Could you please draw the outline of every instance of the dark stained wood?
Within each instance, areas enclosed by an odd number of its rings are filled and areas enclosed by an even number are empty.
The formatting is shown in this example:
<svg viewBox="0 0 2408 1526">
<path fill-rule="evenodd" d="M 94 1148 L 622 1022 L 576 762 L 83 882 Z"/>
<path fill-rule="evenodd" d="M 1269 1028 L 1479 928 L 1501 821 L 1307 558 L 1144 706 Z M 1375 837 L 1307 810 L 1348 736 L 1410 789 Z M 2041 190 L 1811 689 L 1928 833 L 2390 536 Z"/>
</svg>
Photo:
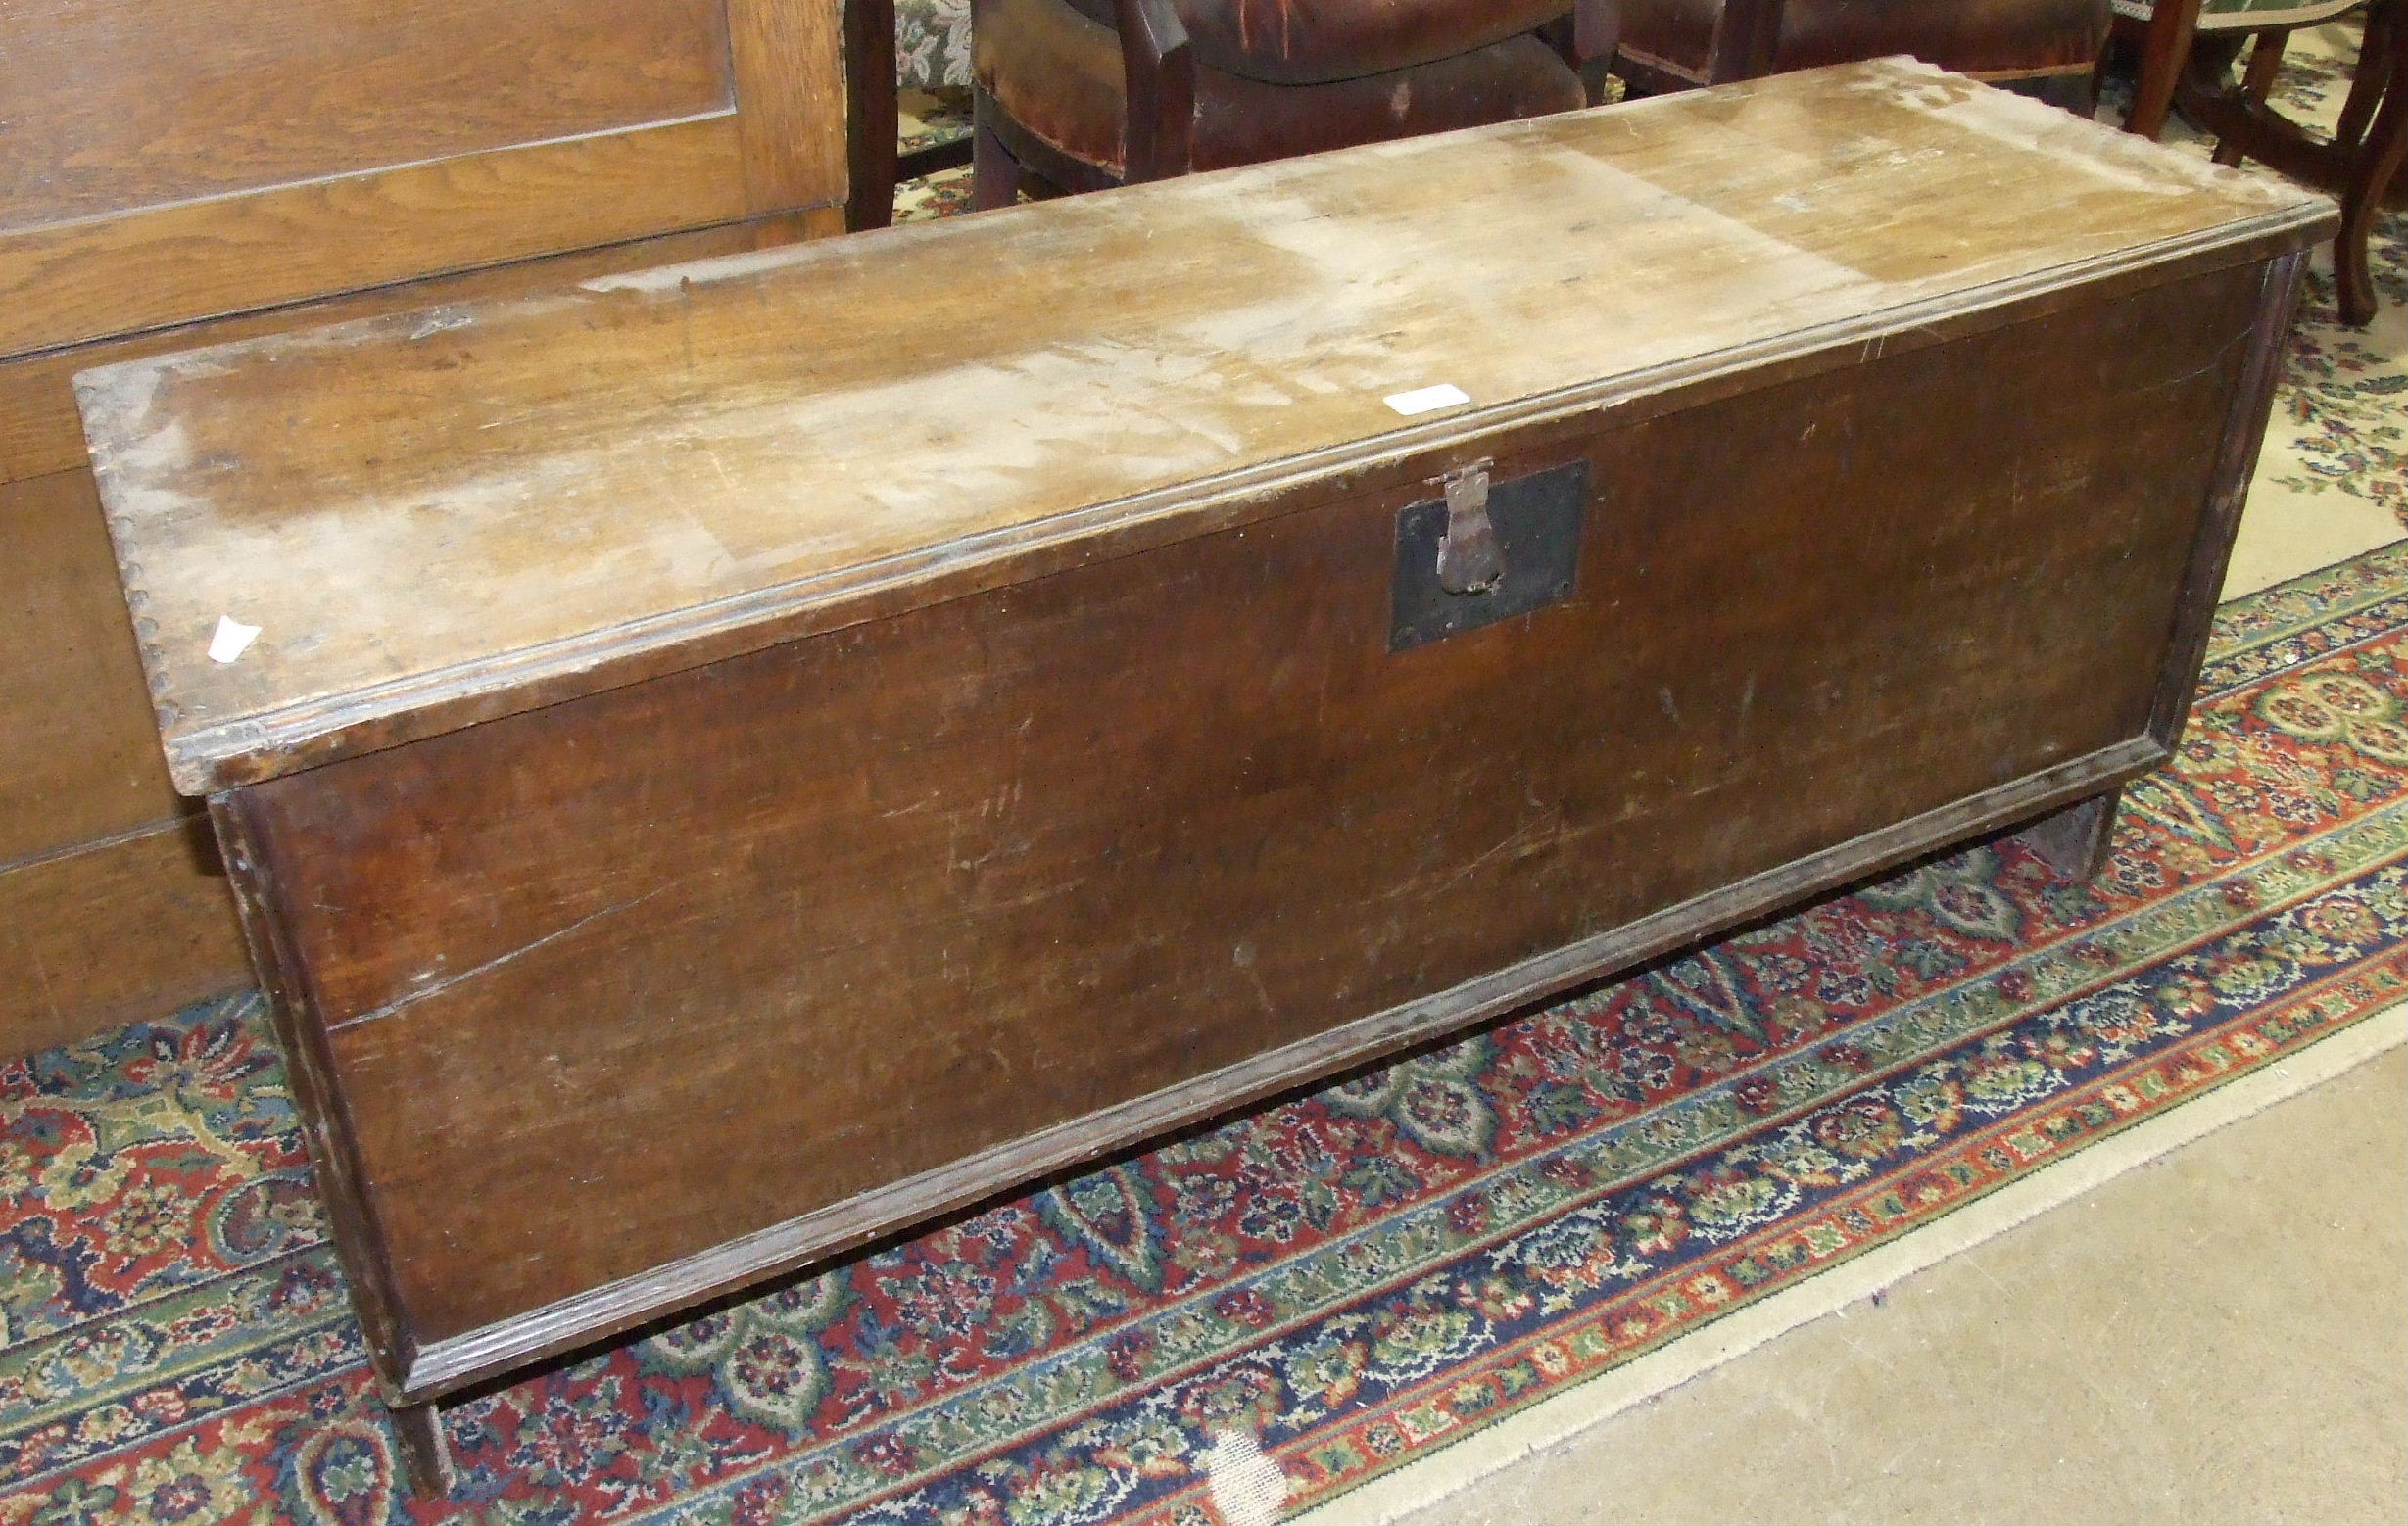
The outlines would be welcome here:
<svg viewBox="0 0 2408 1526">
<path fill-rule="evenodd" d="M 359 1158 L 348 1104 L 332 1066 L 322 1026 L 308 1018 L 308 1000 L 290 934 L 278 912 L 282 889 L 258 848 L 247 800 L 223 795 L 212 802 L 210 815 L 239 913 L 241 932 L 270 1009 L 318 1188 L 328 1209 L 336 1249 L 374 1367 L 389 1398 L 395 1396 L 419 1348 L 397 1304 L 384 1249 L 386 1238 Z M 410 1445 L 412 1470 L 426 1471 L 426 1449 Z"/>
<path fill-rule="evenodd" d="M 1190 39 L 1169 0 L 1116 0 L 1119 38 L 1125 63 L 1124 98 L 1127 104 L 1125 177 L 1130 184 L 1185 174 L 1190 168 L 1190 140 L 1194 125 L 1196 65 Z"/>
<path fill-rule="evenodd" d="M 1704 82 L 1712 83 L 1757 77 L 1770 71 L 1782 28 L 1785 0 L 1727 0 L 1715 13 L 1713 36 Z"/>
<path fill-rule="evenodd" d="M 848 168 L 847 228 L 854 231 L 890 226 L 898 172 L 899 111 L 893 0 L 843 0 Z"/>
<path fill-rule="evenodd" d="M 2245 345 L 2243 370 L 2231 394 L 2214 463 L 2205 526 L 2185 573 L 2175 628 L 2168 645 L 2148 732 L 2170 751 L 2179 743 L 2192 704 L 2194 685 L 2212 629 L 2213 615 L 2267 426 L 2274 389 L 2281 375 L 2283 343 L 2297 310 L 2307 262 L 2306 251 L 2295 251 L 2267 262 L 2262 271 L 2254 320 Z"/>
<path fill-rule="evenodd" d="M 1426 144 L 1348 154 L 850 241 L 851 250 L 742 260 L 102 373 L 82 382 L 121 562 L 181 777 L 208 786 L 382 1381 L 417 1406 L 1025 1181 L 1616 970 L 1893 863 L 2112 792 L 2169 755 L 2306 244 L 2333 215 L 2291 189 L 2185 167 L 2145 144 L 1889 62 Z M 1399 513 L 1476 461 L 1497 486 L 1578 463 L 1590 485 L 1569 593 L 1529 612 L 1391 651 Z M 194 663 L 183 628 L 217 608 L 273 616 L 256 663 Z M 1476 400 L 1448 418 L 1402 422 L 1378 399 L 1443 379 Z M 399 580 L 406 602 L 328 596 L 371 575 Z M 408 1415 L 422 1473 L 439 1471 L 433 1413 Z"/>
<path fill-rule="evenodd" d="M 2140 24 L 2119 16 L 2114 26 L 2118 35 L 2138 40 L 2143 54 L 2133 101 L 2125 129 L 2154 142 L 2161 133 L 2196 36 L 2197 21 L 2204 0 L 2154 0 L 2148 20 Z"/>
<path fill-rule="evenodd" d="M 449 1495 L 457 1483 L 449 1443 L 436 1408 L 430 1405 L 400 1405 L 392 1407 L 405 1471 L 410 1486 L 420 1494 L 438 1498 Z"/>
<path fill-rule="evenodd" d="M 1423 486 L 1356 498 L 289 777 L 239 796 L 357 1136 L 366 1193 L 386 1226 L 398 1308 L 423 1350 L 1023 1136 L 1446 990 L 1959 800 L 2140 741 L 2126 770 L 2163 754 L 2144 735 L 2261 281 L 2246 268 L 1591 436 L 1592 503 L 1577 595 L 1521 620 L 1389 655 L 1386 602 L 1393 517 Z M 1973 387 L 1981 404 L 1947 416 L 1912 402 Z M 514 1204 L 462 1225 L 458 1202 Z M 1499 461 L 1501 480 L 1557 459 Z"/>
<path fill-rule="evenodd" d="M 2120 788 L 2087 798 L 2039 820 L 2018 834 L 2018 839 L 2065 878 L 2090 882 L 2104 870 L 2112 843 L 2112 835 L 2121 793 Z"/>
<path fill-rule="evenodd" d="M 843 0 L 843 24 L 849 181 L 845 227 L 854 231 L 891 226 L 896 183 L 972 164 L 975 135 L 899 152 L 899 110 L 895 51 L 895 22 L 892 0 Z"/>
<path fill-rule="evenodd" d="M 216 856 L 197 818 L 169 821 L 43 858 L 0 868 L 0 1050 L 10 1057 L 81 1041 L 132 1021 L 162 1017 L 188 1003 L 239 991 L 253 980 Z"/>
</svg>

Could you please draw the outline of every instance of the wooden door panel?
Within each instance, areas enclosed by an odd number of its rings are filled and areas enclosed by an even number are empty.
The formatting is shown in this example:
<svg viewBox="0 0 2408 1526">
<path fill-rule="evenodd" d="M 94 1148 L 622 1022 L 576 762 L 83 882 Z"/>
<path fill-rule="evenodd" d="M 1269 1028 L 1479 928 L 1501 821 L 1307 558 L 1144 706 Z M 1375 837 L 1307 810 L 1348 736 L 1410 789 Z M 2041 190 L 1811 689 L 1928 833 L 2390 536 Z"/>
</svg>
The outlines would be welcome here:
<svg viewBox="0 0 2408 1526">
<path fill-rule="evenodd" d="M 163 1017 L 191 1002 L 239 990 L 252 979 L 234 912 L 203 817 L 170 820 L 75 853 L 0 869 L 0 1057 L 9 1058 L 86 1039 L 120 1024 Z"/>
<path fill-rule="evenodd" d="M 0 62 L 0 357 L 419 277 L 771 214 L 841 207 L 844 196 L 843 70 L 833 0 L 639 0 L 604 6 L 551 0 L 505 6 L 418 0 L 397 7 L 355 0 L 309 8 L 305 21 L 260 0 L 225 0 L 178 11 L 162 0 L 37 0 L 38 16 L 12 17 Z M 179 44 L 198 15 L 216 28 L 209 43 Z M 805 220 L 802 232 L 835 231 L 835 215 Z"/>
<path fill-rule="evenodd" d="M 0 238 L 0 352 L 50 346 L 304 299 L 336 290 L 401 281 L 424 272 L 496 262 L 742 217 L 746 214 L 737 125 L 725 116 L 652 129 L 483 154 L 220 199 L 134 212 Z"/>
<path fill-rule="evenodd" d="M 166 772 L 113 554 L 90 473 L 74 469 L 0 488 L 0 867 L 46 855 L 178 814 L 180 804 Z"/>
<path fill-rule="evenodd" d="M 725 9 L 717 0 L 653 0 L 600 6 L 582 0 L 313 0 L 304 6 L 269 0 L 54 0 L 0 50 L 0 98 L 11 102 L 0 163 L 0 232 L 472 153 L 729 111 L 734 99 Z"/>
</svg>

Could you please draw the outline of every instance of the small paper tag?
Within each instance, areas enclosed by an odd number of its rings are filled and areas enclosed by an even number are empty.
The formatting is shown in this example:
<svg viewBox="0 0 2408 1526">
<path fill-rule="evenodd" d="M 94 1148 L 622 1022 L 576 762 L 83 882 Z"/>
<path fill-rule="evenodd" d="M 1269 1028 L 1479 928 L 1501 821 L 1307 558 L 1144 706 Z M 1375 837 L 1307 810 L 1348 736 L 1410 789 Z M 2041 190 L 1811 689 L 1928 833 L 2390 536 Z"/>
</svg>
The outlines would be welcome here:
<svg viewBox="0 0 2408 1526">
<path fill-rule="evenodd" d="M 221 615 L 208 648 L 208 657 L 219 663 L 231 663 L 241 655 L 261 632 L 261 627 L 240 623 L 228 615 Z"/>
<path fill-rule="evenodd" d="M 1411 416 L 1450 406 L 1468 404 L 1471 401 L 1469 395 L 1453 384 L 1440 384 L 1385 397 L 1383 402 L 1400 415 Z"/>
</svg>

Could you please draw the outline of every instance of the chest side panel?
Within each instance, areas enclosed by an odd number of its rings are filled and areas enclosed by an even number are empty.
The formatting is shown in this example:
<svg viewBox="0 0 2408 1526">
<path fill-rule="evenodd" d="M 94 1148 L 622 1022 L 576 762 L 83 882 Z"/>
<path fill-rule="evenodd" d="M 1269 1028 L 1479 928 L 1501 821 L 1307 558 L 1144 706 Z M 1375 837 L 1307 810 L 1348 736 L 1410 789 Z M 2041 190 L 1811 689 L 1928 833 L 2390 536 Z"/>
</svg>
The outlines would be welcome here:
<svg viewBox="0 0 2408 1526">
<path fill-rule="evenodd" d="M 1667 415 L 1495 465 L 1500 480 L 1585 459 L 1592 488 L 1571 596 L 1529 614 L 1392 653 L 1389 605 L 1398 513 L 1427 488 L 1362 496 L 275 780 L 246 792 L 309 1009 L 321 1025 L 406 1323 L 420 1341 L 447 1339 L 1552 950 L 1824 848 L 2138 737 L 2145 730 L 2258 295 L 2258 271 L 2239 268 Z"/>
</svg>

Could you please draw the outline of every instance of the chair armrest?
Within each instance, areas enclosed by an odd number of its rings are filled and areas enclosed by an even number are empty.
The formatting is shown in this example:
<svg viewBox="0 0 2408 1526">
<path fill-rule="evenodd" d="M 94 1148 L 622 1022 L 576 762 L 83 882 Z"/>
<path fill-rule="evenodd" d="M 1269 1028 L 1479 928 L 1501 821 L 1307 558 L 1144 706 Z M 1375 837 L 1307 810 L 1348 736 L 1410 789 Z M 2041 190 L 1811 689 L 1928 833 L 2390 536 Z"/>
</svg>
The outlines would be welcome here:
<svg viewBox="0 0 2408 1526">
<path fill-rule="evenodd" d="M 1706 83 L 1711 84 L 1759 77 L 1771 72 L 1782 24 L 1783 0 L 1724 0 L 1717 15 Z"/>
<path fill-rule="evenodd" d="M 1123 55 L 1127 116 L 1125 130 L 1125 184 L 1185 174 L 1190 167 L 1195 79 L 1193 54 L 1186 31 L 1169 0 L 1115 0 L 1117 26 Z"/>
<path fill-rule="evenodd" d="M 1597 60 L 1611 60 L 1618 46 L 1620 0 L 1576 0 L 1573 12 L 1572 43 L 1575 64 L 1583 64 Z"/>
</svg>

